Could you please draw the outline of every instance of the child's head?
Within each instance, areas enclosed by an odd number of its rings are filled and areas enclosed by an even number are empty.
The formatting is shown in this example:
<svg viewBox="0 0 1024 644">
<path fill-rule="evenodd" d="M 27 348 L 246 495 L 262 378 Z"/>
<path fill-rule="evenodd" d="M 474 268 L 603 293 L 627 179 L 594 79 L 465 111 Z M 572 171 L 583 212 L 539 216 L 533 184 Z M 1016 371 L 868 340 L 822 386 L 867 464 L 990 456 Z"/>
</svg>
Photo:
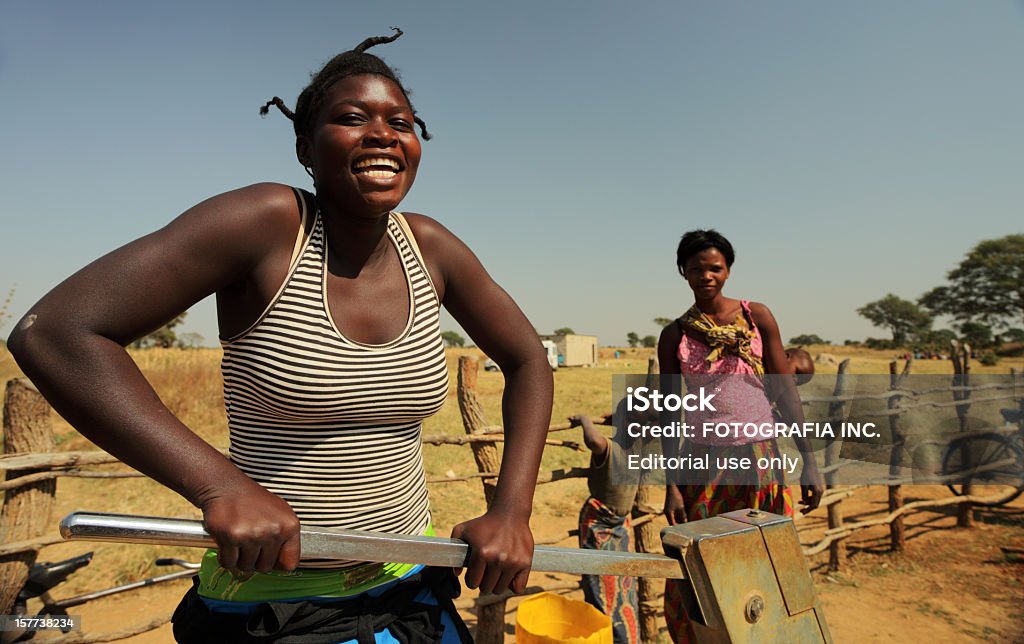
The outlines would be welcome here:
<svg viewBox="0 0 1024 644">
<path fill-rule="evenodd" d="M 381 76 L 393 82 L 401 91 L 412 109 L 411 101 L 408 101 L 408 92 L 404 87 L 395 71 L 381 59 L 365 51 L 371 47 L 392 42 L 400 37 L 403 32 L 396 27 L 392 27 L 395 35 L 368 38 L 351 50 L 337 55 L 325 64 L 321 70 L 312 76 L 310 82 L 300 94 L 293 112 L 276 96 L 259 110 L 262 115 L 266 114 L 270 105 L 274 105 L 293 122 L 293 127 L 297 137 L 310 136 L 321 102 L 333 85 L 338 81 L 348 76 L 363 74 L 369 74 Z M 431 138 L 423 121 L 417 116 L 414 121 L 420 126 L 423 139 L 427 140 Z"/>
<path fill-rule="evenodd" d="M 802 385 L 809 381 L 812 377 L 815 371 L 813 360 L 808 352 L 801 348 L 797 347 L 785 350 L 786 357 L 790 365 L 794 370 L 794 377 L 797 385 Z"/>
</svg>

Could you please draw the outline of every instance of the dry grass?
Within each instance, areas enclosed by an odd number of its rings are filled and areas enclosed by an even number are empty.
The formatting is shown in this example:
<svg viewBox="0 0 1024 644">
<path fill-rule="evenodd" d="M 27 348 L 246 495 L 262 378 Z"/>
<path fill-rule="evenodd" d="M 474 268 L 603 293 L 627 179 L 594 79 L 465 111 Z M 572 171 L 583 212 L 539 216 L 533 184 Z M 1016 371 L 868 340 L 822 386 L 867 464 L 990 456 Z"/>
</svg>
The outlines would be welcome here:
<svg viewBox="0 0 1024 644">
<path fill-rule="evenodd" d="M 889 374 L 889 364 L 899 352 L 891 350 L 875 350 L 852 346 L 834 345 L 809 345 L 804 347 L 814 358 L 823 353 L 831 354 L 839 361 L 850 358 L 849 374 Z M 976 361 L 971 362 L 971 373 L 988 374 L 1008 374 L 1013 367 L 1019 372 L 1024 368 L 1024 356 L 1014 358 L 1001 358 L 998 364 L 993 366 L 985 366 Z M 913 361 L 912 374 L 952 374 L 952 366 L 949 360 L 922 360 Z M 816 364 L 817 373 L 836 373 L 837 366 Z M 903 363 L 902 358 L 899 362 L 899 368 L 902 369 Z"/>
<path fill-rule="evenodd" d="M 5 346 L 0 346 L 0 381 L 5 387 L 7 381 L 13 378 L 20 377 L 23 375 Z"/>
<path fill-rule="evenodd" d="M 5 299 L 0 304 L 0 333 L 6 324 L 11 318 L 9 311 L 11 302 L 15 292 L 15 288 L 11 287 Z"/>
<path fill-rule="evenodd" d="M 220 351 L 215 349 L 186 350 L 176 349 L 134 350 L 134 358 L 169 409 L 206 440 L 219 447 L 228 446 L 219 367 Z M 57 518 L 79 509 L 163 516 L 200 516 L 191 505 L 174 493 L 147 479 L 93 479 L 61 478 L 59 482 L 53 522 L 56 530 Z M 153 560 L 159 556 L 196 557 L 193 549 L 102 544 L 61 544 L 44 550 L 41 557 L 46 560 L 56 560 L 90 550 L 95 552 L 94 563 L 73 576 L 63 590 L 69 595 L 138 579 L 154 574 Z M 55 415 L 53 419 L 54 435 L 60 450 L 69 451 L 97 449 L 92 443 Z M 3 382 L 22 375 L 6 349 L 0 349 L 0 377 Z M 104 470 L 125 470 L 119 466 L 110 466 Z"/>
</svg>

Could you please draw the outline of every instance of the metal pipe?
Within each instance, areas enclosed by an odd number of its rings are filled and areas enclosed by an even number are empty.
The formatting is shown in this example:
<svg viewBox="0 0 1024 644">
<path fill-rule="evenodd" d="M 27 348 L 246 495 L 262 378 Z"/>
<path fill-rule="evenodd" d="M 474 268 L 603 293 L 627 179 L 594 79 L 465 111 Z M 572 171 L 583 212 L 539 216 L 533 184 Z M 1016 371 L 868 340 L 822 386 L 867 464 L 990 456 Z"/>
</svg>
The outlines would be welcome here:
<svg viewBox="0 0 1024 644">
<path fill-rule="evenodd" d="M 469 546 L 464 542 L 449 538 L 404 535 L 317 527 L 302 527 L 300 535 L 303 558 L 405 563 L 458 568 L 466 566 L 469 560 Z M 195 547 L 215 547 L 215 543 L 200 521 L 196 520 L 99 513 L 73 512 L 60 523 L 60 534 L 67 539 L 128 543 L 172 545 Z M 651 554 L 590 550 L 545 546 L 536 546 L 532 567 L 534 571 L 617 576 L 684 578 L 680 562 L 672 558 Z"/>
<path fill-rule="evenodd" d="M 187 569 L 173 572 L 160 576 L 129 583 L 115 587 L 56 601 L 44 606 L 46 610 L 59 609 L 65 611 L 69 608 L 80 605 L 93 600 L 112 595 L 177 579 L 189 578 L 197 573 L 193 569 Z"/>
</svg>

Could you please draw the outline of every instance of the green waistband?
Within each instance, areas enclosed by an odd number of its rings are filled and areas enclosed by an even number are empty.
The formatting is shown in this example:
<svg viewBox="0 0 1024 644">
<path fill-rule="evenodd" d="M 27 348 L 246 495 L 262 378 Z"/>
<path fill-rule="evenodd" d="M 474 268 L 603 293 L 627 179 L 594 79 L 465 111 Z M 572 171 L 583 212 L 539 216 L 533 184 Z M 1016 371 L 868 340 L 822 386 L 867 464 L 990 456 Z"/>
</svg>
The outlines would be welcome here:
<svg viewBox="0 0 1024 644">
<path fill-rule="evenodd" d="M 258 573 L 237 577 L 219 565 L 216 550 L 210 548 L 203 556 L 198 574 L 199 578 L 198 594 L 203 597 L 227 601 L 251 602 L 279 601 L 299 598 L 316 597 L 341 598 L 358 594 L 387 582 L 401 577 L 414 568 L 416 564 L 398 563 L 368 563 L 354 567 L 339 569 L 299 568 L 292 572 L 274 571 L 267 573 Z M 435 536 L 432 525 L 428 525 L 424 535 Z"/>
</svg>

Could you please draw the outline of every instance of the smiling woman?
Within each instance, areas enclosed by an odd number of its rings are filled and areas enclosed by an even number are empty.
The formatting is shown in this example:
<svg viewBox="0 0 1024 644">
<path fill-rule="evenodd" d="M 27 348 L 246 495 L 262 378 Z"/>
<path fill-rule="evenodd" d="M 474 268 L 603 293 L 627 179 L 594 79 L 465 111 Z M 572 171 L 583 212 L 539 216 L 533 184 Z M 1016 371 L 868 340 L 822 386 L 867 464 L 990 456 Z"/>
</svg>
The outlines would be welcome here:
<svg viewBox="0 0 1024 644">
<path fill-rule="evenodd" d="M 316 184 L 318 194 L 327 202 L 338 207 L 340 212 L 386 212 L 396 207 L 411 187 L 415 179 L 421 156 L 421 146 L 412 126 L 413 112 L 401 91 L 393 82 L 376 75 L 361 74 L 346 77 L 336 82 L 324 97 L 323 106 L 311 132 L 297 138 L 297 154 L 303 165 L 309 168 Z"/>
<path fill-rule="evenodd" d="M 525 589 L 534 545 L 528 524 L 539 462 L 550 414 L 552 383 L 550 368 L 531 324 L 460 239 L 429 217 L 395 210 L 413 185 L 422 153 L 415 125 L 429 138 L 395 72 L 367 49 L 402 35 L 370 39 L 330 60 L 299 96 L 294 113 L 277 96 L 271 102 L 294 122 L 297 157 L 315 181 L 315 194 L 278 184 L 258 184 L 221 194 L 191 208 L 164 228 L 111 253 L 73 275 L 35 305 L 10 338 L 11 353 L 63 416 L 105 450 L 179 493 L 198 507 L 219 548 L 207 553 L 195 585 L 175 612 L 175 636 L 183 642 L 268 640 L 300 636 L 305 641 L 408 641 L 458 641 L 470 638 L 452 604 L 459 584 L 450 571 L 403 564 L 370 564 L 302 558 L 298 533 L 300 524 L 412 534 L 433 534 L 421 457 L 421 422 L 447 398 L 448 383 L 438 309 L 443 304 L 505 374 L 505 455 L 494 499 L 487 514 L 456 526 L 452 533 L 472 545 L 465 583 L 487 592 Z M 123 348 L 212 292 L 216 294 L 231 445 L 228 459 L 205 443 L 164 407 Z"/>
</svg>

